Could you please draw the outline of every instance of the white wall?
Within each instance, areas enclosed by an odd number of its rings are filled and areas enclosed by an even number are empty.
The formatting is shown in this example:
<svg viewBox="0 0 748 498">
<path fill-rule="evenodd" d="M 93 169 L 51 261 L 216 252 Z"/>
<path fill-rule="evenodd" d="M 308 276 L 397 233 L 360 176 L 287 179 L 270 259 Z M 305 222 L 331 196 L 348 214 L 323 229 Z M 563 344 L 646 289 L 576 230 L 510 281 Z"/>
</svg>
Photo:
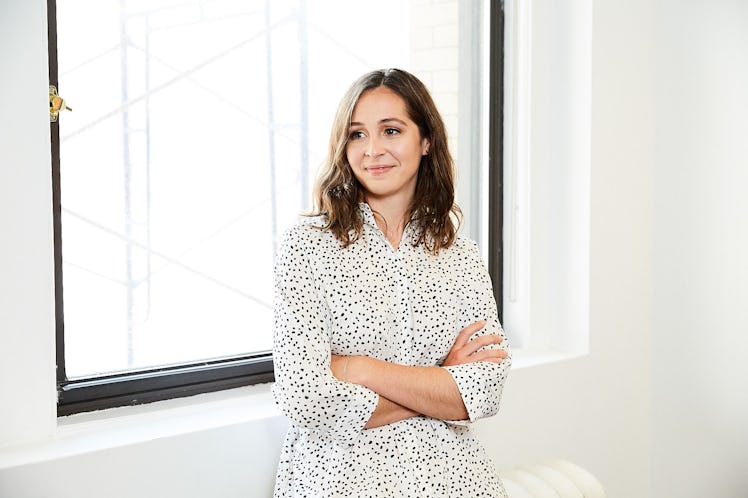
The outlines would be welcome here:
<svg viewBox="0 0 748 498">
<path fill-rule="evenodd" d="M 0 258 L 0 398 L 0 443 L 49 434 L 54 430 L 55 397 L 53 261 L 49 127 L 48 122 L 47 39 L 44 24 L 46 17 L 46 3 L 41 0 L 28 1 L 12 0 L 0 3 L 0 111 Z"/>
<path fill-rule="evenodd" d="M 590 353 L 584 357 L 513 372 L 506 390 L 503 413 L 483 432 L 489 443 L 489 450 L 501 466 L 541 459 L 550 455 L 559 455 L 586 466 L 602 480 L 611 497 L 648 497 L 650 424 L 649 363 L 652 308 L 652 210 L 653 102 L 651 44 L 653 7 L 648 1 L 597 1 L 593 3 L 591 71 L 591 147 L 589 243 L 589 319 Z M 533 32 L 534 62 L 543 66 L 533 68 L 533 103 L 534 135 L 532 166 L 552 167 L 569 155 L 569 148 L 558 147 L 552 131 L 544 130 L 543 113 L 563 112 L 567 104 L 557 88 L 566 83 L 564 71 L 547 70 L 548 61 L 563 66 L 557 45 L 569 42 L 558 36 L 568 32 L 549 31 L 562 18 L 557 1 L 534 1 L 533 12 L 541 21 Z M 567 138 L 575 134 L 560 128 L 557 133 Z M 547 192 L 564 186 L 553 184 L 544 186 Z M 562 11 L 581 2 L 564 2 Z M 637 26 L 636 36 L 631 36 L 631 26 Z M 544 271 L 556 271 L 552 263 Z M 622 142 L 636 145 L 621 147 Z"/>
<path fill-rule="evenodd" d="M 698 1 L 694 0 L 660 0 L 656 12 L 656 114 L 657 118 L 654 187 L 655 216 L 654 221 L 655 277 L 653 355 L 653 459 L 656 471 L 653 475 L 653 495 L 692 498 L 711 496 L 743 498 L 748 495 L 748 305 L 748 84 L 748 4 L 743 0 Z"/>
<path fill-rule="evenodd" d="M 589 317 L 590 353 L 583 357 L 514 371 L 506 389 L 503 412 L 479 426 L 489 451 L 501 468 L 559 456 L 582 464 L 602 480 L 611 498 L 710 497 L 693 482 L 709 482 L 736 459 L 710 465 L 712 451 L 726 457 L 746 445 L 721 446 L 706 441 L 722 434 L 728 441 L 743 433 L 738 413 L 746 372 L 733 357 L 745 357 L 746 336 L 744 305 L 746 274 L 746 200 L 740 195 L 746 182 L 746 150 L 730 130 L 745 130 L 746 102 L 745 7 L 737 0 L 710 1 L 708 17 L 695 1 L 596 0 L 592 20 Z M 219 396 L 118 411 L 110 418 L 80 417 L 57 428 L 54 415 L 52 260 L 48 136 L 45 113 L 46 70 L 44 0 L 5 0 L 0 7 L 0 88 L 4 106 L 0 116 L 0 271 L 0 497 L 84 497 L 112 496 L 268 496 L 275 456 L 258 450 L 276 444 L 285 425 L 268 403 L 266 388 L 245 389 Z M 543 58 L 543 31 L 533 34 L 539 57 Z M 537 0 L 536 10 L 553 6 L 551 0 Z M 542 90 L 553 93 L 553 79 Z M 714 105 L 702 105 L 705 93 Z M 731 78 L 721 78 L 729 66 Z"/>
</svg>

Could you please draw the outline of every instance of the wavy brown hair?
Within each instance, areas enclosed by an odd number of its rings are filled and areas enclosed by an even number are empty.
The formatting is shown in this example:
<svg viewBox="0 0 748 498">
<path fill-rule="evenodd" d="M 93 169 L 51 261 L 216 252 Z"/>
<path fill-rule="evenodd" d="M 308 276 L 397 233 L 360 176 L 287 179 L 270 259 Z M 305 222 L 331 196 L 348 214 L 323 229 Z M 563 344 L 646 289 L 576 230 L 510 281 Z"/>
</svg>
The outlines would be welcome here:
<svg viewBox="0 0 748 498">
<path fill-rule="evenodd" d="M 316 182 L 314 191 L 315 203 L 313 215 L 322 215 L 327 219 L 323 229 L 330 229 L 345 248 L 354 242 L 361 236 L 363 221 L 357 205 L 365 200 L 366 191 L 354 175 L 347 159 L 346 148 L 348 142 L 351 117 L 355 106 L 362 94 L 383 85 L 397 94 L 404 100 L 409 118 L 418 126 L 421 138 L 427 138 L 430 144 L 428 154 L 422 157 L 418 172 L 414 197 L 406 215 L 407 219 L 417 227 L 418 237 L 414 245 L 422 245 L 431 253 L 438 253 L 440 249 L 447 248 L 454 242 L 462 215 L 454 200 L 454 161 L 449 151 L 445 126 L 428 90 L 417 77 L 401 69 L 384 69 L 367 73 L 354 82 L 341 100 L 332 126 L 328 154 Z"/>
</svg>

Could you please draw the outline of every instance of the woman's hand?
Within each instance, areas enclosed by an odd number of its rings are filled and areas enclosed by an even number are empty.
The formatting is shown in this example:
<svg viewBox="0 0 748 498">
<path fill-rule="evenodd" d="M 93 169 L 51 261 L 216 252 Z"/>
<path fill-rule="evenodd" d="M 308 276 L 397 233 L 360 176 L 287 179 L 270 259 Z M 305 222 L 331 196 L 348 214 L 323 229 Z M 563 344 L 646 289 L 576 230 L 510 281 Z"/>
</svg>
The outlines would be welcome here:
<svg viewBox="0 0 748 498">
<path fill-rule="evenodd" d="M 503 339 L 500 335 L 490 334 L 477 337 L 471 340 L 470 337 L 482 329 L 486 323 L 485 319 L 473 323 L 465 327 L 458 335 L 446 358 L 441 366 L 451 366 L 461 364 L 483 361 L 498 363 L 508 356 L 507 352 L 500 349 L 492 349 L 488 348 L 481 351 L 478 350 L 484 347 L 501 343 Z"/>
</svg>

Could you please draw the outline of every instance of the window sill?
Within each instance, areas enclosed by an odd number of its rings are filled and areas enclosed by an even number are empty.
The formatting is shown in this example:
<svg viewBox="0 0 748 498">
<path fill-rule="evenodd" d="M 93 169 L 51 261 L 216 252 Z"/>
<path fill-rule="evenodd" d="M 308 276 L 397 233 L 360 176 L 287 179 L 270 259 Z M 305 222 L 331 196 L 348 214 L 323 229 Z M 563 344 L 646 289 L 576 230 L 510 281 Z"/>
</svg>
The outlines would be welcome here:
<svg viewBox="0 0 748 498">
<path fill-rule="evenodd" d="M 272 419 L 281 416 L 272 398 L 269 383 L 136 406 L 131 406 L 78 414 L 58 418 L 56 431 L 52 437 L 25 444 L 3 448 L 0 452 L 0 469 L 4 469 L 48 461 L 166 438 L 267 419 Z"/>
<path fill-rule="evenodd" d="M 541 348 L 512 348 L 512 370 L 516 370 L 558 362 L 587 356 L 587 352 L 574 353 L 556 350 L 551 348 Z"/>
<path fill-rule="evenodd" d="M 17 446 L 3 448 L 0 454 L 0 469 L 29 465 L 165 438 L 258 421 L 265 419 L 282 420 L 281 415 L 272 398 L 269 383 L 153 403 L 145 405 L 131 406 L 78 414 L 58 418 L 56 431 L 52 437 Z M 575 358 L 584 354 L 573 354 L 547 349 L 518 348 L 513 351 L 513 371 Z"/>
</svg>

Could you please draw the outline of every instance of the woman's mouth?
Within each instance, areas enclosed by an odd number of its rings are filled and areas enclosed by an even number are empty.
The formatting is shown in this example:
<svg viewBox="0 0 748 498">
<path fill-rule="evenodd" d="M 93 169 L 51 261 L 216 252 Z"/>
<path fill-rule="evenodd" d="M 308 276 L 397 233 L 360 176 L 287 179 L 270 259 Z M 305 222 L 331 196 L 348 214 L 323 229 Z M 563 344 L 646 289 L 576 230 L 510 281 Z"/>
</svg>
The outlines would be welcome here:
<svg viewBox="0 0 748 498">
<path fill-rule="evenodd" d="M 383 174 L 395 167 L 391 165 L 373 165 L 365 168 L 367 172 L 374 176 L 378 176 Z"/>
</svg>

